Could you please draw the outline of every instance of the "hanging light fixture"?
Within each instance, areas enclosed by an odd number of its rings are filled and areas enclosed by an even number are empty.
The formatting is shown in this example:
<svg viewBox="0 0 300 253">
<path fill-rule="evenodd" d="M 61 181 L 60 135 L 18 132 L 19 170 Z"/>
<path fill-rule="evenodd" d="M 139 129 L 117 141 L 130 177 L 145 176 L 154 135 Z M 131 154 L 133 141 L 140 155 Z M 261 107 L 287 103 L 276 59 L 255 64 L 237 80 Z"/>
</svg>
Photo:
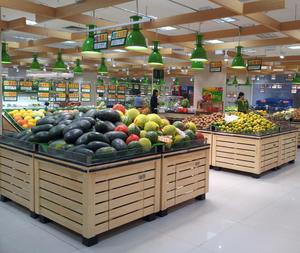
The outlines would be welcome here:
<svg viewBox="0 0 300 253">
<path fill-rule="evenodd" d="M 147 76 L 145 75 L 143 79 L 143 83 L 146 85 L 150 84 L 149 83 L 149 80 Z"/>
<path fill-rule="evenodd" d="M 158 84 L 158 85 L 162 86 L 166 84 L 165 83 L 164 79 L 159 79 Z"/>
<path fill-rule="evenodd" d="M 242 46 L 240 46 L 240 35 L 241 29 L 239 26 L 239 37 L 238 46 L 236 48 L 236 55 L 233 59 L 231 67 L 235 69 L 245 69 L 246 67 L 242 54 Z"/>
<path fill-rule="evenodd" d="M 245 86 L 251 86 L 251 84 L 249 76 L 247 76 L 245 84 Z"/>
<path fill-rule="evenodd" d="M 158 48 L 159 41 L 153 41 L 153 50 L 151 54 L 149 56 L 148 60 L 148 64 L 152 66 L 162 66 L 163 64 L 163 60 Z"/>
<path fill-rule="evenodd" d="M 94 49 L 94 37 L 95 33 L 94 31 L 90 31 L 96 28 L 96 25 L 90 24 L 91 25 L 87 25 L 88 29 L 88 36 L 84 42 L 82 46 L 81 52 L 84 54 L 101 54 L 101 51 L 98 51 Z"/>
<path fill-rule="evenodd" d="M 80 64 L 80 59 L 76 59 L 76 64 L 75 62 L 76 65 L 73 70 L 74 74 L 82 74 L 83 71 Z"/>
<path fill-rule="evenodd" d="M 10 56 L 7 51 L 7 43 L 3 42 L 2 43 L 2 64 L 9 64 L 11 63 L 11 59 Z"/>
<path fill-rule="evenodd" d="M 236 76 L 235 75 L 232 83 L 232 85 L 238 85 L 238 81 Z"/>
<path fill-rule="evenodd" d="M 293 78 L 292 80 L 292 84 L 300 84 L 300 77 L 299 73 L 296 73 Z"/>
<path fill-rule="evenodd" d="M 62 53 L 60 52 L 58 52 L 57 59 L 54 65 L 53 70 L 58 71 L 65 71 L 66 69 L 65 63 L 64 62 L 62 58 Z"/>
<path fill-rule="evenodd" d="M 180 84 L 179 81 L 180 80 L 176 77 L 173 83 L 177 88 Z"/>
<path fill-rule="evenodd" d="M 203 62 L 197 61 L 199 62 L 196 61 L 194 62 L 192 62 L 191 69 L 194 70 L 203 70 L 204 69 L 204 65 Z"/>
<path fill-rule="evenodd" d="M 198 33 L 196 35 L 196 47 L 193 51 L 190 60 L 193 62 L 206 62 L 208 61 L 206 51 L 203 47 L 202 44 L 203 35 L 202 35 Z"/>
<path fill-rule="evenodd" d="M 127 37 L 125 47 L 127 50 L 140 51 L 146 50 L 147 48 L 146 40 L 144 36 L 140 30 L 139 24 L 133 24 L 132 29 L 132 30 Z M 133 22 L 138 22 L 143 17 L 136 15 L 130 17 Z"/>
<path fill-rule="evenodd" d="M 105 59 L 103 56 L 101 59 L 101 63 L 98 69 L 98 73 L 102 75 L 105 74 L 109 73 L 108 72 L 108 69 L 105 63 Z"/>
<path fill-rule="evenodd" d="M 37 71 L 41 70 L 41 68 L 40 63 L 39 63 L 37 58 L 38 56 L 37 54 L 33 54 L 33 60 L 31 65 L 30 70 Z"/>
</svg>

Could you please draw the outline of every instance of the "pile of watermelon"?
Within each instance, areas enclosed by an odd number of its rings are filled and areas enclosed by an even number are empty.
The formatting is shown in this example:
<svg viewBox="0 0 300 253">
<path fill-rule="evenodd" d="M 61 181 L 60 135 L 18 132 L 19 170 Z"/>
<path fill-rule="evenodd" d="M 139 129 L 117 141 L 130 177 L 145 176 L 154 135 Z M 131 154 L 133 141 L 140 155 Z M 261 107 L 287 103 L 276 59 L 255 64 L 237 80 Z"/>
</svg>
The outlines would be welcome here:
<svg viewBox="0 0 300 253">
<path fill-rule="evenodd" d="M 83 112 L 69 113 L 65 112 L 44 117 L 38 121 L 36 126 L 29 131 L 23 132 L 15 136 L 21 140 L 42 144 L 40 143 L 48 144 L 48 148 L 59 150 L 65 150 L 90 156 L 96 156 L 101 157 L 113 154 L 130 152 L 132 153 L 144 151 L 149 152 L 155 144 L 160 143 L 159 136 L 167 136 L 171 141 L 168 145 L 175 145 L 181 142 L 197 138 L 196 131 L 196 127 L 193 123 L 189 122 L 184 125 L 182 122 L 175 122 L 172 126 L 166 119 L 162 119 L 156 114 L 143 115 L 136 109 L 127 110 L 121 105 L 117 105 L 112 109 L 107 109 L 101 110 L 91 109 L 84 113 Z M 203 138 L 199 135 L 198 138 Z"/>
</svg>

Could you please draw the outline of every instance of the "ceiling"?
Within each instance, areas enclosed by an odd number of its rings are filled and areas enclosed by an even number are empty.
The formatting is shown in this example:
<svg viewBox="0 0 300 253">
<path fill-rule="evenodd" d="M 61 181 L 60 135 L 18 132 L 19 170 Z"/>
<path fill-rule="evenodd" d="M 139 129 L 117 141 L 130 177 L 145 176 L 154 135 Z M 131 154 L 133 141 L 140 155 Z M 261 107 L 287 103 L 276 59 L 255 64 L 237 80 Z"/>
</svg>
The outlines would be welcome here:
<svg viewBox="0 0 300 253">
<path fill-rule="evenodd" d="M 180 68 L 189 66 L 189 53 L 193 49 L 195 33 L 200 32 L 204 34 L 206 48 L 212 60 L 224 60 L 224 53 L 233 51 L 239 41 L 244 48 L 245 57 L 261 57 L 267 65 L 283 65 L 285 71 L 294 71 L 298 69 L 300 64 L 300 47 L 296 50 L 292 50 L 288 47 L 300 43 L 300 9 L 300 2 L 296 0 L 265 0 L 259 1 L 230 0 L 138 0 L 138 14 L 153 21 L 143 24 L 144 32 L 150 46 L 157 37 L 161 42 L 166 67 L 176 66 Z M 86 33 L 85 25 L 95 21 L 99 26 L 105 27 L 115 24 L 129 23 L 131 16 L 136 14 L 137 10 L 136 1 L 124 0 L 30 0 L 0 0 L 2 27 L 3 32 L 2 37 L 5 41 L 9 42 L 10 52 L 13 57 L 14 65 L 25 65 L 30 63 L 32 52 L 38 52 L 43 64 L 50 64 L 54 61 L 56 52 L 62 48 L 65 59 L 70 62 L 81 56 L 80 49 Z M 147 61 L 147 54 L 139 54 L 127 52 L 118 52 L 110 49 L 103 52 L 105 57 L 113 60 L 116 71 L 120 68 L 135 68 L 137 73 L 139 66 L 142 72 L 148 67 L 143 64 Z M 83 58 L 85 67 L 94 68 L 100 59 L 90 58 Z M 220 44 L 211 44 L 207 39 L 220 40 Z M 174 30 L 163 30 L 159 28 L 170 25 Z M 38 22 L 34 25 L 26 24 L 25 20 Z M 284 55 L 284 60 L 278 57 Z M 233 52 L 229 56 L 235 56 Z M 239 39 L 239 28 L 241 35 Z M 217 54 L 215 50 L 219 50 Z"/>
</svg>

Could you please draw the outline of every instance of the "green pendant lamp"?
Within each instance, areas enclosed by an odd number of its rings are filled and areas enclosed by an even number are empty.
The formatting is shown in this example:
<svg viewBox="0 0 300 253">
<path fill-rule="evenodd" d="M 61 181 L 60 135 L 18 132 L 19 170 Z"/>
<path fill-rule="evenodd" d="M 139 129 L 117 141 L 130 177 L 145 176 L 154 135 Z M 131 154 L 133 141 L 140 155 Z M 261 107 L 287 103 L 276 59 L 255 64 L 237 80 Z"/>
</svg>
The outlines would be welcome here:
<svg viewBox="0 0 300 253">
<path fill-rule="evenodd" d="M 238 81 L 236 76 L 235 75 L 232 83 L 232 85 L 238 85 Z"/>
<path fill-rule="evenodd" d="M 177 79 L 176 77 L 173 83 L 177 88 L 179 85 L 180 85 L 178 77 Z"/>
<path fill-rule="evenodd" d="M 293 78 L 292 80 L 292 84 L 300 84 L 300 75 L 297 73 L 296 73 Z"/>
<path fill-rule="evenodd" d="M 196 47 L 193 51 L 190 60 L 193 62 L 206 62 L 208 61 L 206 52 L 202 45 L 202 43 L 203 35 L 197 33 L 196 36 Z"/>
<path fill-rule="evenodd" d="M 88 36 L 84 42 L 82 46 L 81 52 L 84 54 L 100 54 L 101 52 L 94 49 L 94 36 L 95 32 L 89 30 L 92 30 L 96 28 L 96 25 L 89 24 L 91 25 L 87 25 L 89 32 L 88 31 Z"/>
<path fill-rule="evenodd" d="M 60 52 L 58 52 L 57 59 L 54 65 L 53 70 L 58 71 L 65 71 L 66 69 L 66 67 L 62 58 L 62 53 Z"/>
<path fill-rule="evenodd" d="M 164 79 L 160 79 L 158 82 L 159 85 L 161 86 L 165 85 L 165 83 Z"/>
<path fill-rule="evenodd" d="M 143 79 L 143 84 L 148 85 L 149 84 L 149 80 L 147 76 L 145 75 Z"/>
<path fill-rule="evenodd" d="M 146 41 L 144 36 L 140 30 L 139 24 L 133 24 L 132 30 L 128 36 L 127 37 L 125 47 L 128 50 L 138 51 L 142 51 L 147 49 L 147 46 Z M 133 22 L 136 22 L 143 18 L 137 15 L 135 16 L 130 17 Z"/>
<path fill-rule="evenodd" d="M 192 61 L 191 69 L 194 70 L 203 70 L 204 69 L 204 65 L 203 62 L 198 61 L 194 61 L 193 63 Z"/>
<path fill-rule="evenodd" d="M 98 73 L 102 75 L 106 74 L 108 73 L 108 69 L 105 63 L 105 58 L 103 58 L 105 57 L 101 58 L 101 63 L 98 69 Z"/>
<path fill-rule="evenodd" d="M 249 79 L 248 75 L 245 83 L 245 86 L 251 86 L 250 77 Z"/>
<path fill-rule="evenodd" d="M 82 74 L 83 71 L 80 64 L 80 59 L 76 59 L 76 64 L 75 62 L 76 65 L 73 70 L 74 74 Z"/>
<path fill-rule="evenodd" d="M 163 64 L 163 60 L 158 48 L 159 42 L 160 41 L 153 41 L 153 50 L 151 54 L 149 56 L 148 60 L 148 64 L 152 66 L 162 66 Z"/>
<path fill-rule="evenodd" d="M 11 63 L 11 59 L 7 51 L 7 43 L 3 42 L 2 43 L 2 64 L 9 64 Z"/>
<path fill-rule="evenodd" d="M 31 65 L 30 70 L 34 71 L 38 71 L 41 70 L 41 67 L 39 62 L 38 61 L 37 56 L 38 58 L 37 54 L 34 54 L 33 56 L 33 60 Z"/>
<path fill-rule="evenodd" d="M 246 67 L 244 60 L 242 56 L 241 49 L 242 51 L 242 45 L 241 47 L 240 45 L 236 47 L 236 55 L 233 59 L 231 67 L 235 69 L 245 69 Z"/>
</svg>

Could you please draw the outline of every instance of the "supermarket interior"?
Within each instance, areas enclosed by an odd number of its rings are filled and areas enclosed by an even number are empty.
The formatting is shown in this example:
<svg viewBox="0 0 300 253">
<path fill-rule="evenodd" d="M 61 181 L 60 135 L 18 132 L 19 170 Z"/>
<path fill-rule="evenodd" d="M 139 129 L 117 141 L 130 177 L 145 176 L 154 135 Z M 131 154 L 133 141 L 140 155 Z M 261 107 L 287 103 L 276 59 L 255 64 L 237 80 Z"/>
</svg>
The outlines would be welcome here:
<svg viewBox="0 0 300 253">
<path fill-rule="evenodd" d="M 295 0 L 33 0 L 0 0 L 0 116 L 0 253 L 144 253 L 148 252 L 171 253 L 300 253 L 300 165 L 298 149 L 300 141 L 300 2 Z"/>
</svg>

